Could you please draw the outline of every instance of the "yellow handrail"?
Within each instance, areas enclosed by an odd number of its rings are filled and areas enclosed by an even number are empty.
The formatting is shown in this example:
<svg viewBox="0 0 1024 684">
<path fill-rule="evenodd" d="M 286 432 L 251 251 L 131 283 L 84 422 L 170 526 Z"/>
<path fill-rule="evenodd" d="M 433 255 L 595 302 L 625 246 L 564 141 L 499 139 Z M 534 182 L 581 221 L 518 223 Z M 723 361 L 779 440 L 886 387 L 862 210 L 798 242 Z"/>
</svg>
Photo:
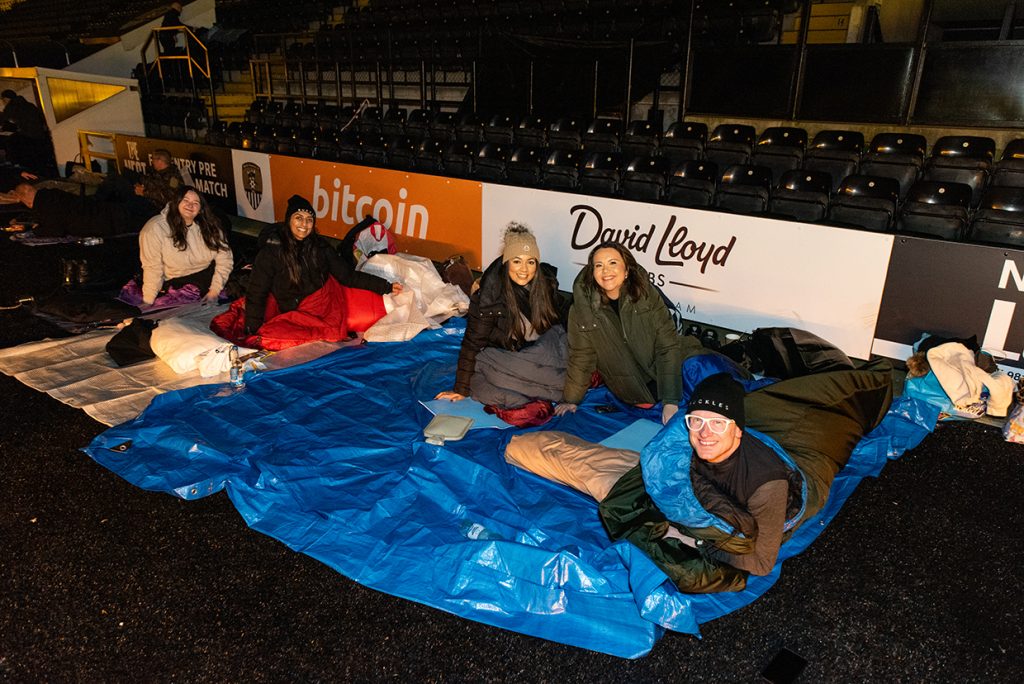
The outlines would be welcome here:
<svg viewBox="0 0 1024 684">
<path fill-rule="evenodd" d="M 80 151 L 84 164 L 87 170 L 92 170 L 92 161 L 94 158 L 116 161 L 117 157 L 115 152 L 105 152 L 92 149 L 91 144 L 91 138 L 97 138 L 108 140 L 113 150 L 115 143 L 115 133 L 92 131 L 79 130 L 78 135 Z"/>
<path fill-rule="evenodd" d="M 207 79 L 209 86 L 213 119 L 217 119 L 216 100 L 213 91 L 209 55 L 209 51 L 205 45 L 188 26 L 181 25 L 153 28 L 141 49 L 141 59 L 144 74 L 147 78 L 155 66 L 162 84 L 164 79 L 162 62 L 170 60 L 186 60 L 188 65 L 188 72 L 194 88 L 195 80 L 194 69 Z M 163 54 L 161 42 L 156 40 L 156 59 L 151 63 L 147 63 L 146 55 L 150 45 L 160 32 L 182 32 L 186 35 L 184 55 L 171 55 Z M 196 60 L 192 54 L 193 41 L 202 51 L 203 64 Z"/>
</svg>

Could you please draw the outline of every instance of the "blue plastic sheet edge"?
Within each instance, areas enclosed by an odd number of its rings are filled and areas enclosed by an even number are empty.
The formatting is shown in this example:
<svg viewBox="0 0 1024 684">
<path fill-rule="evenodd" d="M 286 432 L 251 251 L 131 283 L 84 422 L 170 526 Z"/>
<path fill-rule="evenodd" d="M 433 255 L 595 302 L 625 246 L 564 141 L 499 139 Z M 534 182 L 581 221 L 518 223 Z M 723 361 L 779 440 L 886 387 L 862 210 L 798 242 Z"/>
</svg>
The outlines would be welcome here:
<svg viewBox="0 0 1024 684">
<path fill-rule="evenodd" d="M 430 415 L 419 401 L 451 386 L 463 326 L 455 323 L 400 344 L 382 344 L 342 350 L 302 366 L 260 374 L 239 391 L 223 385 L 195 387 L 158 396 L 140 418 L 102 433 L 85 450 L 93 459 L 139 487 L 193 499 L 224 490 L 249 526 L 317 559 L 363 585 L 491 625 L 625 658 L 645 656 L 666 629 L 699 635 L 699 625 L 748 605 L 776 581 L 782 561 L 803 550 L 827 525 L 863 477 L 877 475 L 885 462 L 914 447 L 935 425 L 936 407 L 908 397 L 897 399 L 883 423 L 857 446 L 849 463 L 837 476 L 827 505 L 788 540 L 771 575 L 752 579 L 744 592 L 712 595 L 682 595 L 647 557 L 627 543 L 609 541 L 598 518 L 596 502 L 582 494 L 514 468 L 503 460 L 504 445 L 518 430 L 477 430 L 461 441 L 438 447 L 423 443 L 421 432 Z M 578 411 L 544 425 L 599 442 L 633 422 L 634 412 L 597 413 L 593 407 L 614 401 L 605 390 L 592 391 Z"/>
</svg>

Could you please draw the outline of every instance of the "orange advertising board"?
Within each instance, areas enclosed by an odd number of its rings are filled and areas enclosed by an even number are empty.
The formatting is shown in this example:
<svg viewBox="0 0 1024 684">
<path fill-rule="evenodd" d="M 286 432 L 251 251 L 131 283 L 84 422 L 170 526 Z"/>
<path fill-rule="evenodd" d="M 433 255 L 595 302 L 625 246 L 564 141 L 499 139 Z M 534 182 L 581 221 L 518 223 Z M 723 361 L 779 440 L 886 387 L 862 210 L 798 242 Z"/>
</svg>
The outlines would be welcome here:
<svg viewBox="0 0 1024 684">
<path fill-rule="evenodd" d="M 370 214 L 389 227 L 395 237 L 399 250 L 441 261 L 454 254 L 463 254 L 474 269 L 481 269 L 482 185 L 477 182 L 384 169 L 273 155 L 269 157 L 276 220 L 282 220 L 289 196 L 298 194 L 310 200 L 317 214 L 317 229 L 323 235 L 342 238 L 350 228 Z"/>
</svg>

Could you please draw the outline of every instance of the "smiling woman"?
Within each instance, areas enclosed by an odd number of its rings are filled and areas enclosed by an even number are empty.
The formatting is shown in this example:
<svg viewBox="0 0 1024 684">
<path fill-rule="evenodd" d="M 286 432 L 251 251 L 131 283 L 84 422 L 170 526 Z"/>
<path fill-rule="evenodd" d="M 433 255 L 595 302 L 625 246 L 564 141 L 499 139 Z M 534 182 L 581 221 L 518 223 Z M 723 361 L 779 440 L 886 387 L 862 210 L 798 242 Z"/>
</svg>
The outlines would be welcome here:
<svg viewBox="0 0 1024 684">
<path fill-rule="evenodd" d="M 566 359 L 565 322 L 569 302 L 558 292 L 555 268 L 540 261 L 541 255 L 535 237 L 527 227 L 511 222 L 506 228 L 503 253 L 488 266 L 480 280 L 480 288 L 472 295 L 466 330 L 460 351 L 454 391 L 440 392 L 436 398 L 457 401 L 470 396 L 484 404 L 494 406 L 502 419 L 521 424 L 519 416 L 530 414 L 530 424 L 538 424 L 551 416 L 553 408 L 549 402 L 561 399 Z M 504 412 L 535 403 L 538 411 Z"/>
<path fill-rule="evenodd" d="M 146 223 L 139 235 L 140 257 L 143 273 L 142 296 L 144 305 L 152 305 L 159 294 L 171 287 L 181 287 L 192 284 L 209 300 L 216 301 L 232 269 L 233 257 L 221 224 L 209 207 L 203 195 L 190 186 L 180 187 L 173 198 L 161 212 Z"/>
<path fill-rule="evenodd" d="M 662 405 L 662 416 L 664 423 L 676 413 L 682 390 L 680 367 L 682 356 L 682 344 L 667 306 L 660 293 L 649 281 L 647 274 L 624 245 L 609 240 L 598 245 L 590 252 L 588 262 L 574 281 L 573 304 L 568 321 L 569 358 L 563 401 L 555 410 L 558 415 L 575 411 L 590 385 L 594 370 L 598 371 L 611 392 L 624 402 L 639 406 Z"/>
</svg>

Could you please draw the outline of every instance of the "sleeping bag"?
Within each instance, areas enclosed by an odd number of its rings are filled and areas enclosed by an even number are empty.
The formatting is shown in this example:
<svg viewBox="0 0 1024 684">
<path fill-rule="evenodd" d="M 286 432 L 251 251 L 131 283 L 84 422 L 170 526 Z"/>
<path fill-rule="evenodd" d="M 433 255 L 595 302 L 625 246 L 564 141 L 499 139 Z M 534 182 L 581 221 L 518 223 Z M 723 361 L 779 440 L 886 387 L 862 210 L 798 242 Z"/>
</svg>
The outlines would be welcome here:
<svg viewBox="0 0 1024 684">
<path fill-rule="evenodd" d="M 737 555 L 752 551 L 753 538 L 742 531 L 742 526 L 722 511 L 708 511 L 700 504 L 690 479 L 692 450 L 681 412 L 643 449 L 640 465 L 623 475 L 600 505 L 601 519 L 613 540 L 628 540 L 646 553 L 673 581 L 681 591 L 693 593 L 742 590 L 746 583 L 746 573 L 711 558 L 706 549 L 713 548 Z M 877 361 L 856 370 L 839 370 L 784 380 L 749 393 L 745 399 L 746 429 L 777 452 L 786 464 L 798 470 L 803 479 L 803 507 L 786 523 L 784 540 L 825 505 L 834 476 L 844 466 L 857 442 L 883 419 L 893 398 L 892 375 L 888 361 Z M 704 541 L 699 550 L 664 536 L 671 524 L 688 536 Z"/>
<path fill-rule="evenodd" d="M 346 339 L 350 332 L 364 332 L 385 314 L 383 296 L 367 290 L 342 286 L 332 277 L 328 277 L 323 287 L 303 299 L 295 310 L 281 313 L 272 293 L 268 295 L 264 322 L 255 335 L 247 335 L 245 331 L 245 298 L 237 299 L 227 311 L 215 317 L 209 326 L 216 334 L 241 346 L 260 349 L 281 350 L 312 341 L 336 342 Z"/>
</svg>

